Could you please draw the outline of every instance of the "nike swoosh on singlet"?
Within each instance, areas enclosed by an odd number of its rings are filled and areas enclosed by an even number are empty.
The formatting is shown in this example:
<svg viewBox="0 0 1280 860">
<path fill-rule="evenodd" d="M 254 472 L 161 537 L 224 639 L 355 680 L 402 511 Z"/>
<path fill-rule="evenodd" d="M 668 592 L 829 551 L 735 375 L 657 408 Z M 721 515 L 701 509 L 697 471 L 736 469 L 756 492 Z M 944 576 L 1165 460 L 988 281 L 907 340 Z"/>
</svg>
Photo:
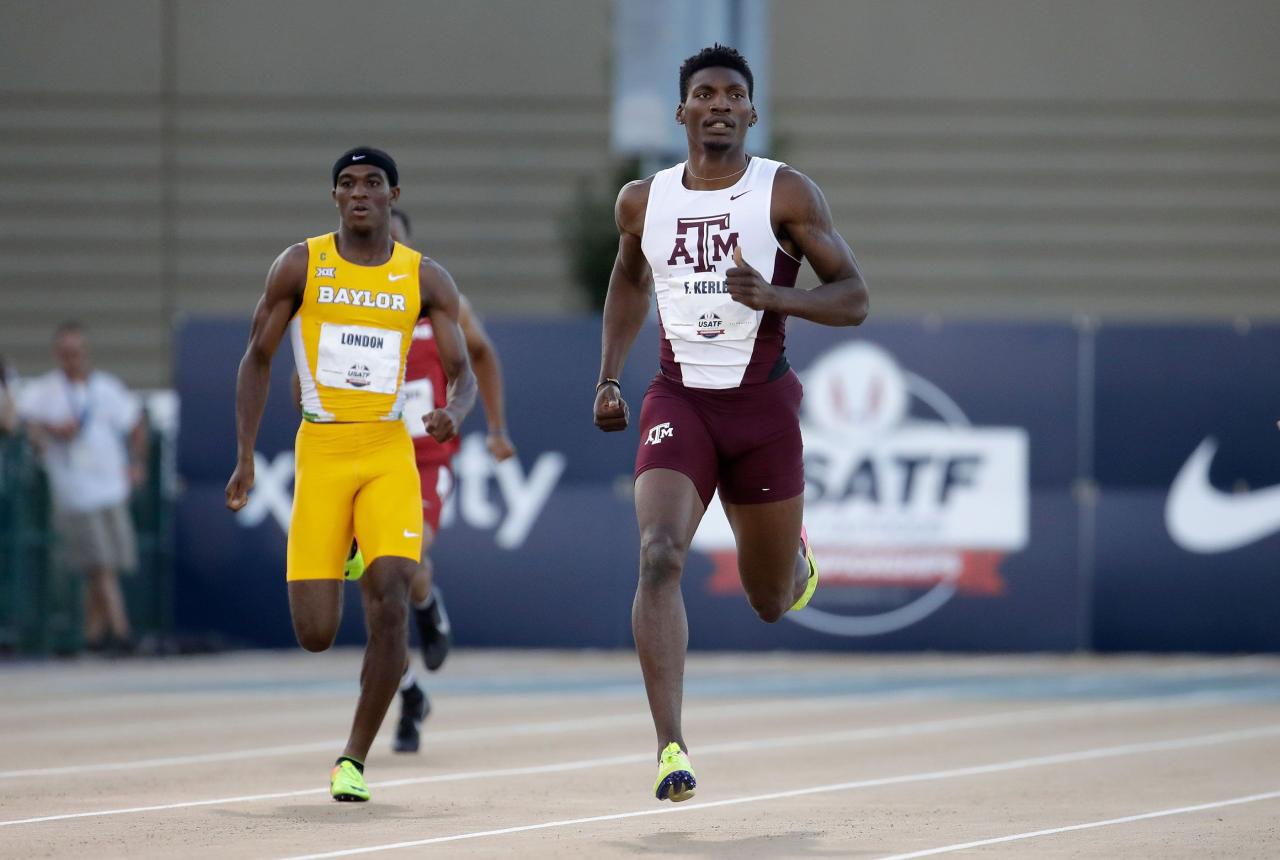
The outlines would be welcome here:
<svg viewBox="0 0 1280 860">
<path fill-rule="evenodd" d="M 730 201 L 733 201 L 751 192 L 752 188 L 747 190 L 736 195 L 730 195 Z"/>
<path fill-rule="evenodd" d="M 1217 447 L 1217 441 L 1210 437 L 1201 442 L 1179 472 L 1171 487 L 1165 510 L 1166 527 L 1176 544 L 1189 551 L 1204 554 L 1230 551 L 1257 541 L 1280 529 L 1280 485 L 1245 493 L 1225 493 L 1212 486 L 1209 477 L 1209 469 Z"/>
<path fill-rule="evenodd" d="M 394 282 L 405 278 L 409 276 L 408 274 L 403 274 L 397 275 L 388 273 L 388 277 L 389 281 Z"/>
</svg>

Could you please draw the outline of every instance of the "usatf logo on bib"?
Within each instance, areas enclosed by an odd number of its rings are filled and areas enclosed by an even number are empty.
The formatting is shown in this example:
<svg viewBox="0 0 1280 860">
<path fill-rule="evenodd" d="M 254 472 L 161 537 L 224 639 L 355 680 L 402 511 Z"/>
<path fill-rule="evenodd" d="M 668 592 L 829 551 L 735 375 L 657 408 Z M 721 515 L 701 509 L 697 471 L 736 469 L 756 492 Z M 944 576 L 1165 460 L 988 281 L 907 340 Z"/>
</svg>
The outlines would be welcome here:
<svg viewBox="0 0 1280 860">
<path fill-rule="evenodd" d="M 697 330 L 697 334 L 701 337 L 709 339 L 718 337 L 725 332 L 724 324 L 720 317 L 713 313 L 706 313 L 699 318 L 696 324 Z"/>
<path fill-rule="evenodd" d="M 354 364 L 348 369 L 346 379 L 348 384 L 357 388 L 362 388 L 366 387 L 370 384 L 371 370 L 367 365 L 361 364 Z"/>
</svg>

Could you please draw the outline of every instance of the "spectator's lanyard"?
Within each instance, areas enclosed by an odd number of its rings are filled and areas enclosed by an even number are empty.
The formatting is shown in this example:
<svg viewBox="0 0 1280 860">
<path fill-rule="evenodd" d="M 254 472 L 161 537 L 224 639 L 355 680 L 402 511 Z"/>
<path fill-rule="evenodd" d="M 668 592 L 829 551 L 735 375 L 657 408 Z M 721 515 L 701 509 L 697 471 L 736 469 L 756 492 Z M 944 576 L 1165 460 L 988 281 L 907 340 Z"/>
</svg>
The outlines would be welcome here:
<svg viewBox="0 0 1280 860">
<path fill-rule="evenodd" d="M 77 423 L 77 435 L 83 432 L 92 414 L 92 402 L 89 379 L 84 380 L 84 397 L 79 409 L 77 410 L 74 393 L 74 387 L 70 380 L 64 374 L 62 378 L 64 394 L 71 417 Z"/>
</svg>

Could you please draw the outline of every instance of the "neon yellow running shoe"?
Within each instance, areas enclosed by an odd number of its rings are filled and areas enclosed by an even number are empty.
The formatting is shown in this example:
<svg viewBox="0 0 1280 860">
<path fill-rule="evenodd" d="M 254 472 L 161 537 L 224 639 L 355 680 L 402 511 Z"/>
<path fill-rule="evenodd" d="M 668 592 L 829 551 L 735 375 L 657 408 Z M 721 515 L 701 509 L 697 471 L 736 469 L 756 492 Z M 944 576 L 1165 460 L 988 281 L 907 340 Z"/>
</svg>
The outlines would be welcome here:
<svg viewBox="0 0 1280 860">
<path fill-rule="evenodd" d="M 693 797 L 696 784 L 696 777 L 687 755 L 676 742 L 671 742 L 661 753 L 657 780 L 654 787 L 655 796 L 659 800 L 670 800 L 674 802 L 680 802 Z"/>
<path fill-rule="evenodd" d="M 331 775 L 331 796 L 338 801 L 352 801 L 363 802 L 370 800 L 370 793 L 362 773 L 353 762 L 347 759 L 343 759 L 332 768 Z"/>
<path fill-rule="evenodd" d="M 809 603 L 818 585 L 819 575 L 818 566 L 810 543 L 807 536 L 807 529 L 802 525 L 800 538 L 809 569 L 809 573 L 805 590 L 799 599 L 790 607 L 790 612 L 805 608 Z"/>
<path fill-rule="evenodd" d="M 353 552 L 346 562 L 344 568 L 344 576 L 347 581 L 357 581 L 362 577 L 365 571 L 365 564 L 362 553 L 358 545 L 353 543 Z"/>
</svg>

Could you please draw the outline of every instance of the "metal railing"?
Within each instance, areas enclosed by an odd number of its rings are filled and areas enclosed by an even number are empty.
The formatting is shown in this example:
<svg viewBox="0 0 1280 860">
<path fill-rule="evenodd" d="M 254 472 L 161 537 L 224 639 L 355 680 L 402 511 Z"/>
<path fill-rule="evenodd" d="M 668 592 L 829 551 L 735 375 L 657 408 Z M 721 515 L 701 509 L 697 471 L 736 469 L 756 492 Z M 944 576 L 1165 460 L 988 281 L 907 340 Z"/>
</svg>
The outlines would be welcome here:
<svg viewBox="0 0 1280 860">
<path fill-rule="evenodd" d="M 0 436 L 0 654 L 45 655 L 71 655 L 83 650 L 83 573 L 70 569 L 61 561 L 47 481 L 36 450 L 23 435 Z M 156 433 L 150 437 L 147 478 L 134 493 L 130 505 L 138 539 L 139 569 L 120 577 L 133 634 L 146 648 L 166 640 L 173 630 L 173 502 L 167 477 L 171 460 L 169 437 Z"/>
</svg>

